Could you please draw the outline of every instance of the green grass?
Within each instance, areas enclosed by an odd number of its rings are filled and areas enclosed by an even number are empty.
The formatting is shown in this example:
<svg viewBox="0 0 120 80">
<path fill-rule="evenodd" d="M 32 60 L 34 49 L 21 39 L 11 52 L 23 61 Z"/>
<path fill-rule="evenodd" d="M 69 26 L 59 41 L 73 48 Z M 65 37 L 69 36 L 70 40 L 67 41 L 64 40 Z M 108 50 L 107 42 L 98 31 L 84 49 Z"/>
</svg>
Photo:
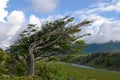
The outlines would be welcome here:
<svg viewBox="0 0 120 80">
<path fill-rule="evenodd" d="M 57 68 L 55 67 L 60 66 L 63 70 L 64 71 L 66 76 L 68 77 L 66 78 L 71 78 L 66 80 L 120 80 L 120 73 L 108 71 L 100 70 L 94 70 L 83 68 L 78 67 L 74 66 L 71 64 L 64 63 L 58 62 L 51 62 L 48 64 L 52 64 L 50 65 L 54 64 L 55 66 L 53 67 Z M 26 76 L 22 77 L 12 77 L 0 78 L 0 80 L 34 80 L 33 78 L 30 78 Z M 41 80 L 43 79 L 37 78 L 35 80 Z M 38 62 L 38 64 L 41 64 L 41 62 Z"/>
<path fill-rule="evenodd" d="M 61 64 L 64 70 L 67 74 L 68 77 L 72 77 L 76 80 L 120 80 L 120 73 L 107 71 L 99 70 L 94 70 L 83 68 L 77 67 L 70 64 L 60 63 L 59 62 L 60 66 Z"/>
</svg>

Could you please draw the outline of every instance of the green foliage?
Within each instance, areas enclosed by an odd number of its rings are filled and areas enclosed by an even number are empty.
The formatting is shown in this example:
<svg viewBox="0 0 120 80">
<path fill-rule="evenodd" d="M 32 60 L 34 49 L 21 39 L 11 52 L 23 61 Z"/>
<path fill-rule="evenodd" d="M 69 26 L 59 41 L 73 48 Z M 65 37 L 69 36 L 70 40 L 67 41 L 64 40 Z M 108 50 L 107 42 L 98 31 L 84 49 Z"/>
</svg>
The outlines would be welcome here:
<svg viewBox="0 0 120 80">
<path fill-rule="evenodd" d="M 36 67 L 36 74 L 44 80 L 66 80 L 65 77 L 65 72 L 63 72 L 62 66 L 52 63 L 43 63 L 37 62 Z"/>
<path fill-rule="evenodd" d="M 87 26 L 92 22 L 90 21 L 83 21 L 76 24 L 75 22 L 74 24 L 73 22 L 74 20 L 74 18 L 69 16 L 66 16 L 66 17 L 53 21 L 50 22 L 48 21 L 44 24 L 40 28 L 33 24 L 29 24 L 26 30 L 22 31 L 19 35 L 17 40 L 13 43 L 7 51 L 8 51 L 11 56 L 16 56 L 22 57 L 22 59 L 26 60 L 27 64 L 31 64 L 26 67 L 30 68 L 32 69 L 28 69 L 29 71 L 27 72 L 33 72 L 28 75 L 34 75 L 34 71 L 32 67 L 34 67 L 34 59 L 39 58 L 37 57 L 43 58 L 47 56 L 49 57 L 54 55 L 63 54 L 72 54 L 79 53 L 84 49 L 85 45 L 84 46 L 84 41 L 80 39 L 82 37 L 87 35 L 89 34 L 79 35 L 76 36 L 76 34 L 79 34 L 83 26 Z M 20 68 L 15 70 L 19 70 L 18 71 L 22 69 L 23 68 Z M 21 74 L 22 73 L 18 74 L 21 75 Z M 72 24 L 70 25 L 71 22 Z M 19 72 L 14 72 L 17 73 Z"/>
<path fill-rule="evenodd" d="M 6 75 L 11 76 L 23 76 L 27 75 L 27 70 L 17 61 L 14 57 L 10 57 L 6 52 L 2 50 L 1 52 L 0 50 L 0 57 L 2 58 L 0 64 L 0 76 Z"/>
<path fill-rule="evenodd" d="M 7 59 L 8 57 L 9 59 L 9 57 L 6 52 L 1 49 L 0 50 L 0 65 L 4 65 L 4 64 Z"/>
<path fill-rule="evenodd" d="M 27 71 L 25 67 L 24 67 L 14 58 L 9 58 L 6 62 L 6 68 L 8 69 L 8 73 L 7 71 L 8 75 L 13 76 L 23 76 L 27 75 Z"/>
<path fill-rule="evenodd" d="M 9 77 L 5 76 L 7 77 L 0 77 L 0 80 L 44 80 L 39 77 L 28 77 L 24 76 L 20 77 L 12 76 L 14 77 Z"/>
<path fill-rule="evenodd" d="M 55 61 L 53 62 L 58 61 L 59 61 L 59 58 L 56 56 L 52 56 L 48 58 L 48 61 Z"/>
<path fill-rule="evenodd" d="M 101 52 L 99 53 L 95 53 L 84 56 L 80 56 L 72 59 L 74 60 L 70 61 L 77 64 L 81 64 L 91 66 L 98 68 L 102 68 L 112 70 L 120 71 L 120 67 L 119 69 L 120 63 L 120 56 L 119 52 Z"/>
<path fill-rule="evenodd" d="M 51 68 L 49 68 L 50 70 L 48 71 L 50 71 L 54 73 L 51 74 L 56 73 L 56 69 L 58 74 L 58 72 L 62 73 L 63 76 L 59 76 L 59 79 L 56 79 L 55 80 L 119 80 L 120 78 L 120 73 L 107 71 L 101 70 L 94 70 L 77 67 L 70 64 L 62 63 L 50 63 L 48 64 L 52 66 L 53 67 L 54 67 L 55 70 L 53 70 L 53 68 L 52 69 L 52 71 Z M 5 77 L 0 77 L 0 80 L 53 80 L 55 79 L 44 79 L 39 76 L 32 77 L 24 76 L 19 77 L 13 76 L 11 77 L 7 76 L 3 76 Z M 36 68 L 38 65 L 38 69 L 35 70 L 37 70 L 43 71 L 43 67 L 45 70 L 46 71 L 47 71 L 49 70 L 46 68 L 45 69 L 45 65 L 47 67 L 49 67 L 47 63 L 43 63 L 37 62 L 36 64 Z M 64 76 L 63 74 L 65 74 L 66 78 L 65 76 L 65 79 L 60 79 L 60 78 Z M 39 69 L 39 67 L 42 68 L 39 66 L 43 66 L 42 69 Z M 39 75 L 39 71 L 38 72 Z M 45 73 L 44 71 L 43 73 Z"/>
<path fill-rule="evenodd" d="M 18 40 L 15 41 L 13 45 L 12 44 L 8 50 L 12 55 L 16 55 L 17 54 L 21 56 L 27 55 L 28 56 L 29 56 L 28 52 L 29 53 L 28 49 L 32 43 L 37 42 L 36 44 L 40 43 L 38 42 L 43 42 L 35 47 L 39 48 L 37 47 L 43 47 L 49 44 L 52 44 L 44 48 L 40 49 L 33 48 L 35 49 L 34 52 L 35 57 L 37 57 L 41 56 L 41 55 L 49 52 L 53 54 L 55 53 L 59 54 L 63 54 L 78 53 L 80 52 L 85 48 L 84 41 L 80 39 L 82 37 L 86 35 L 78 35 L 76 36 L 74 35 L 80 32 L 82 28 L 81 27 L 89 25 L 92 22 L 88 21 L 84 21 L 79 23 L 75 25 L 74 23 L 68 26 L 68 24 L 73 22 L 75 18 L 68 16 L 65 17 L 54 21 L 49 22 L 48 20 L 45 24 L 43 24 L 41 29 L 35 25 L 33 24 L 29 24 L 26 30 L 23 31 L 19 36 Z M 52 42 L 55 41 L 54 43 Z M 31 47 L 33 47 L 32 45 Z"/>
<path fill-rule="evenodd" d="M 73 58 L 73 56 L 69 54 L 70 55 L 67 55 L 61 60 L 67 62 L 72 62 Z"/>
<path fill-rule="evenodd" d="M 73 63 L 77 58 L 78 60 L 79 54 L 70 54 L 60 57 L 60 61 L 69 63 Z"/>
<path fill-rule="evenodd" d="M 4 59 L 3 55 L 5 54 L 0 51 L 0 64 Z"/>
<path fill-rule="evenodd" d="M 5 68 L 6 66 L 5 67 L 6 62 L 9 57 L 9 55 L 7 55 L 7 53 L 1 49 L 0 50 L 0 76 L 4 74 L 9 70 Z"/>
</svg>

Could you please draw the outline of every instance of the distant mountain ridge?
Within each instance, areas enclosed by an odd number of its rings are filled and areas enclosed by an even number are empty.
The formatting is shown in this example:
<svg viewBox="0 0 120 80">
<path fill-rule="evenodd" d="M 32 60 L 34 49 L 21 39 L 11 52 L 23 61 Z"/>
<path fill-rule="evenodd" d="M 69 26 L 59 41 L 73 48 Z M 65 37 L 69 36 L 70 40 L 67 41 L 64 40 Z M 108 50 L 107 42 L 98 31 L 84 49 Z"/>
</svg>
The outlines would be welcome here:
<svg viewBox="0 0 120 80">
<path fill-rule="evenodd" d="M 120 50 L 120 42 L 115 42 L 111 41 L 111 42 L 99 44 L 88 44 L 87 49 L 86 47 L 84 53 L 92 53 L 99 52 L 103 52 L 116 51 Z"/>
</svg>

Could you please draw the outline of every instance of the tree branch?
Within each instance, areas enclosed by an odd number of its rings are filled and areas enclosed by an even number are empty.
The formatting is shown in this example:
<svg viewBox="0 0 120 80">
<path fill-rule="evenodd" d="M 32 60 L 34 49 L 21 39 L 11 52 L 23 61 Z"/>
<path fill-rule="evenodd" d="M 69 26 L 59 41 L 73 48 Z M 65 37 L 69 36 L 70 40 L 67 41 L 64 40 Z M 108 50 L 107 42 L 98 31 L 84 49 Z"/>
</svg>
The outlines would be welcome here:
<svg viewBox="0 0 120 80">
<path fill-rule="evenodd" d="M 39 61 L 49 57 L 55 55 L 57 55 L 57 53 L 50 53 L 52 54 L 47 55 L 49 54 L 45 55 L 41 55 L 41 57 L 36 58 L 35 61 Z"/>
</svg>

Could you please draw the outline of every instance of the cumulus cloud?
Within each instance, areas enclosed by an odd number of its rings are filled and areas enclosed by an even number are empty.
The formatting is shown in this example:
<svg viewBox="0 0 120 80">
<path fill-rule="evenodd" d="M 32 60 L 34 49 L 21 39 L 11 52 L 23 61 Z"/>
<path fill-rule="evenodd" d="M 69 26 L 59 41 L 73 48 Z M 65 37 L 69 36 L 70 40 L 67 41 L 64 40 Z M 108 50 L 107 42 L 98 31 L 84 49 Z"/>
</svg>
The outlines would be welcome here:
<svg viewBox="0 0 120 80">
<path fill-rule="evenodd" d="M 16 33 L 20 28 L 24 22 L 25 21 L 25 17 L 23 12 L 21 11 L 16 11 L 16 10 L 12 12 L 11 13 L 7 18 L 8 19 L 7 23 L 11 24 L 13 27 L 8 33 L 7 35 L 10 36 L 14 36 Z"/>
<path fill-rule="evenodd" d="M 29 23 L 32 24 L 37 24 L 37 26 L 41 26 L 42 24 L 40 18 L 35 16 L 36 15 L 31 15 L 29 18 Z"/>
<path fill-rule="evenodd" d="M 18 30 L 19 32 L 19 30 L 23 24 L 25 20 L 25 17 L 23 12 L 21 11 L 15 11 L 17 10 L 13 11 L 7 16 L 6 15 L 7 19 L 5 22 L 0 22 L 1 29 L 0 30 L 0 47 L 4 48 L 10 45 L 10 41 L 16 34 Z"/>
<path fill-rule="evenodd" d="M 8 11 L 4 10 L 8 7 L 6 6 L 9 0 L 0 0 L 0 22 L 5 22 L 4 18 L 8 15 Z"/>
<path fill-rule="evenodd" d="M 97 14 L 92 14 L 88 15 L 86 17 L 86 14 L 83 18 L 82 16 L 82 19 L 85 19 L 93 21 L 92 26 L 100 26 L 102 24 L 107 22 L 108 24 L 111 20 L 115 20 L 112 18 L 106 18 L 101 16 Z"/>
<path fill-rule="evenodd" d="M 108 42 L 112 40 L 113 41 L 120 41 L 120 37 L 119 39 L 120 33 L 120 21 L 116 20 L 113 18 L 107 18 L 102 16 L 101 17 L 99 13 L 115 11 L 120 13 L 120 0 L 112 0 L 112 2 L 108 3 L 100 2 L 102 3 L 97 3 L 97 5 L 90 6 L 89 8 L 81 10 L 76 11 L 71 13 L 71 14 L 77 18 L 82 18 L 81 20 L 87 19 L 90 20 L 94 20 L 94 21 L 90 27 L 87 27 L 83 28 L 82 33 L 91 33 L 92 35 L 88 37 L 84 37 L 83 39 L 87 42 L 85 43 L 104 43 Z M 34 15 L 34 14 L 30 16 L 29 17 L 28 21 L 25 20 L 25 13 L 24 15 L 23 11 L 15 11 L 17 10 L 12 11 L 8 16 L 8 12 L 6 10 L 7 6 L 6 6 L 9 0 L 0 0 L 0 26 L 2 26 L 0 30 L 0 38 L 1 44 L 0 42 L 0 47 L 4 48 L 9 46 L 11 43 L 16 37 L 19 33 L 21 31 L 26 28 L 26 24 L 30 23 L 33 24 L 37 24 L 39 27 L 45 21 L 52 21 L 59 18 L 63 17 L 65 15 L 53 15 L 49 16 L 46 18 L 42 18 L 42 19 Z M 32 6 L 33 4 L 34 9 L 38 11 L 47 13 L 53 11 L 57 7 L 59 0 L 31 0 Z M 7 20 L 3 19 L 6 17 Z"/>
<path fill-rule="evenodd" d="M 119 25 L 120 27 L 120 21 L 116 21 L 114 22 L 108 23 L 104 23 L 100 26 L 98 32 L 97 30 L 97 34 L 96 32 L 95 34 L 93 30 L 93 35 L 92 35 L 88 37 L 84 38 L 85 41 L 90 44 L 91 43 L 105 43 L 111 41 L 120 41 L 120 36 L 119 38 L 120 34 L 120 30 L 119 32 L 120 28 Z"/>
<path fill-rule="evenodd" d="M 0 41 L 6 39 L 7 38 L 7 34 L 9 30 L 12 26 L 11 25 L 6 23 L 0 22 L 0 27 L 1 25 L 0 32 Z"/>
<path fill-rule="evenodd" d="M 8 16 L 8 11 L 6 10 L 7 6 L 7 3 L 10 1 L 8 0 L 0 0 L 0 27 L 1 25 L 0 32 L 0 47 L 5 49 L 5 47 L 8 47 L 11 43 L 12 42 L 17 38 L 16 35 L 17 37 L 19 33 L 24 29 L 25 29 L 27 24 L 29 23 L 34 24 L 38 24 L 36 25 L 41 26 L 42 22 L 46 21 L 47 20 L 53 20 L 53 18 L 57 17 L 61 17 L 59 15 L 53 16 L 48 16 L 50 17 L 39 19 L 41 18 L 34 16 L 36 15 L 32 15 L 30 16 L 28 21 L 25 20 L 25 16 L 23 12 L 24 11 L 19 11 L 15 10 L 9 13 L 9 14 Z M 34 8 L 43 12 L 49 12 L 54 10 L 55 9 L 57 5 L 59 0 L 47 0 L 47 2 L 43 0 L 32 0 L 32 1 Z M 6 20 L 4 19 L 5 17 L 6 19 Z"/>
<path fill-rule="evenodd" d="M 85 43 L 89 43 L 87 44 L 95 43 L 105 43 L 111 41 L 120 41 L 119 37 L 117 36 L 120 36 L 120 32 L 119 30 L 120 30 L 119 26 L 120 26 L 119 20 L 116 19 L 118 18 L 111 16 L 113 17 L 106 18 L 108 17 L 101 16 L 101 14 L 106 14 L 106 12 L 109 13 L 113 12 L 120 13 L 120 0 L 112 0 L 111 2 L 107 2 L 103 1 L 89 7 L 82 10 L 78 10 L 72 13 L 75 17 L 80 16 L 78 17 L 82 20 L 88 19 L 86 20 L 94 20 L 94 21 L 90 27 L 83 28 L 82 33 L 91 33 L 91 36 L 82 38 L 87 42 Z"/>
<path fill-rule="evenodd" d="M 120 28 L 119 25 L 120 27 L 120 21 L 119 20 L 115 20 L 110 18 L 106 18 L 99 15 L 93 14 L 92 16 L 92 14 L 86 17 L 88 17 L 88 20 L 94 20 L 94 21 L 90 27 L 87 27 L 83 28 L 82 33 L 90 33 L 91 35 L 92 36 L 85 37 L 82 39 L 86 41 L 85 42 L 89 44 L 96 43 L 104 43 L 112 41 L 120 41 L 120 38 L 117 36 L 120 36 L 120 30 L 119 32 Z"/>
<path fill-rule="evenodd" d="M 8 15 L 8 11 L 6 10 L 7 6 L 7 3 L 10 1 L 8 0 L 0 0 L 0 48 L 1 46 L 3 49 L 3 44 L 5 47 L 7 42 L 5 40 L 8 36 L 7 37 L 7 33 L 12 26 L 10 24 L 6 23 L 5 19 L 4 18 Z"/>
<path fill-rule="evenodd" d="M 59 0 L 31 0 L 33 6 L 35 10 L 46 13 L 50 12 L 55 10 L 58 4 Z"/>
<path fill-rule="evenodd" d="M 5 41 L 1 41 L 0 46 L 0 48 L 5 49 L 7 48 L 5 47 L 9 47 L 9 41 L 7 40 L 3 40 Z"/>
<path fill-rule="evenodd" d="M 8 22 L 9 23 L 15 25 L 19 25 L 23 23 L 25 21 L 25 17 L 23 11 L 15 11 L 17 10 L 13 11 L 10 13 L 10 16 L 9 14 L 7 18 Z"/>
</svg>

